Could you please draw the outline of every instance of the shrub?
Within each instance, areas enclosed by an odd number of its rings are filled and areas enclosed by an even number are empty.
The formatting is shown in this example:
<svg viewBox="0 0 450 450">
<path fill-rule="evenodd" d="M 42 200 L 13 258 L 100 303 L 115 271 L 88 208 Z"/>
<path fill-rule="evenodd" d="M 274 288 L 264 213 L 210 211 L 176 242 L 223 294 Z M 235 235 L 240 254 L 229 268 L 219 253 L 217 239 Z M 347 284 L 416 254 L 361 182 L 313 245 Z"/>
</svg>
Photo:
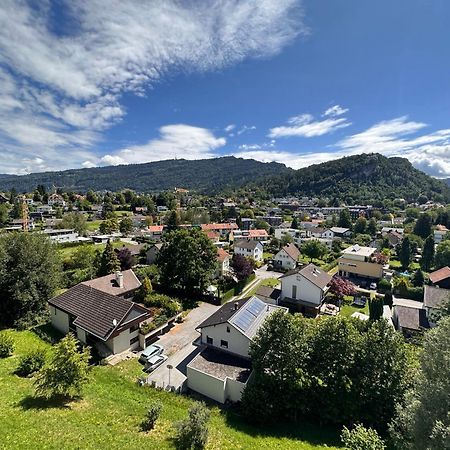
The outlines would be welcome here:
<svg viewBox="0 0 450 450">
<path fill-rule="evenodd" d="M 152 293 L 145 298 L 144 302 L 145 306 L 150 307 L 160 308 L 164 310 L 164 314 L 168 317 L 172 317 L 176 315 L 181 309 L 180 303 L 167 295 Z"/>
<path fill-rule="evenodd" d="M 344 426 L 341 435 L 341 440 L 347 449 L 352 450 L 383 450 L 386 448 L 384 443 L 376 431 L 370 428 L 366 428 L 361 425 L 357 425 L 351 430 Z"/>
<path fill-rule="evenodd" d="M 0 333 L 0 358 L 5 358 L 11 356 L 14 350 L 14 341 L 12 337 L 3 332 L 4 333 Z"/>
<path fill-rule="evenodd" d="M 202 449 L 205 447 L 208 437 L 208 424 L 210 413 L 203 402 L 196 402 L 189 410 L 188 416 L 185 420 L 181 421 L 176 424 L 176 434 L 175 441 L 178 449 L 182 450 L 187 449 Z"/>
<path fill-rule="evenodd" d="M 385 293 L 392 290 L 392 286 L 390 282 L 387 280 L 383 278 L 378 283 L 378 288 L 379 292 L 384 293 Z"/>
<path fill-rule="evenodd" d="M 158 420 L 162 410 L 162 406 L 161 402 L 154 402 L 149 408 L 147 411 L 145 416 L 141 424 L 141 429 L 144 431 L 149 431 L 153 429 L 157 420 Z"/>
<path fill-rule="evenodd" d="M 19 363 L 16 372 L 19 376 L 29 376 L 41 369 L 45 363 L 46 357 L 46 352 L 42 349 L 36 349 L 24 355 L 19 359 Z"/>
</svg>

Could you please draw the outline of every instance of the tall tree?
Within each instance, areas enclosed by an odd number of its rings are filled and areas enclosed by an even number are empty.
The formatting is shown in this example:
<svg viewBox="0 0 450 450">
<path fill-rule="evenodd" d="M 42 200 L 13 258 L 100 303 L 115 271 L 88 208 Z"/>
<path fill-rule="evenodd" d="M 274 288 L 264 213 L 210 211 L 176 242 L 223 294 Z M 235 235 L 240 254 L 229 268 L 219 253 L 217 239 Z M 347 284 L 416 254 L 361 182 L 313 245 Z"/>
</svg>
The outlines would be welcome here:
<svg viewBox="0 0 450 450">
<path fill-rule="evenodd" d="M 162 246 L 158 254 L 157 263 L 161 271 L 160 280 L 161 284 L 166 288 L 174 288 L 182 290 L 187 294 L 203 293 L 209 284 L 215 271 L 216 266 L 217 250 L 208 237 L 202 231 L 195 229 L 190 230 L 176 230 L 169 233 L 165 237 Z"/>
<path fill-rule="evenodd" d="M 422 255 L 420 263 L 422 269 L 426 271 L 429 271 L 433 264 L 434 258 L 435 248 L 435 244 L 433 235 L 430 234 L 425 240 L 424 243 L 422 251 Z"/>
<path fill-rule="evenodd" d="M 369 316 L 371 321 L 380 320 L 383 316 L 383 308 L 384 302 L 382 298 L 375 296 L 369 300 Z"/>
<path fill-rule="evenodd" d="M 411 388 L 406 397 L 406 404 L 400 401 L 397 407 L 397 415 L 390 425 L 390 433 L 396 448 L 412 450 L 418 449 L 441 450 L 450 448 L 450 375 L 450 317 L 440 319 L 439 326 L 426 332 L 423 345 L 423 350 L 420 354 L 420 369 Z"/>
<path fill-rule="evenodd" d="M 110 240 L 108 240 L 104 251 L 101 257 L 99 272 L 99 276 L 103 276 L 114 273 L 121 269 L 120 262 Z"/>
<path fill-rule="evenodd" d="M 425 239 L 432 233 L 432 220 L 431 216 L 427 213 L 422 213 L 417 220 L 414 227 L 414 234 L 415 234 Z"/>
<path fill-rule="evenodd" d="M 231 261 L 231 265 L 238 280 L 244 280 L 252 274 L 254 269 L 254 265 L 253 261 L 241 255 L 237 254 L 233 254 Z"/>
<path fill-rule="evenodd" d="M 371 236 L 375 236 L 377 232 L 377 223 L 375 218 L 373 217 L 368 221 L 367 231 Z"/>
<path fill-rule="evenodd" d="M 166 217 L 166 224 L 169 230 L 174 230 L 178 228 L 181 223 L 180 213 L 176 210 L 171 210 Z"/>
<path fill-rule="evenodd" d="M 367 219 L 364 217 L 359 217 L 356 221 L 354 227 L 354 232 L 357 234 L 365 234 L 367 230 Z"/>
<path fill-rule="evenodd" d="M 6 325 L 26 326 L 34 323 L 43 314 L 47 311 L 47 302 L 55 293 L 56 289 L 60 287 L 61 273 L 61 265 L 55 245 L 47 238 L 41 234 L 23 233 L 12 233 L 0 236 L 0 322 Z"/>
<path fill-rule="evenodd" d="M 119 229 L 122 234 L 127 235 L 132 231 L 133 227 L 133 221 L 130 217 L 126 216 L 122 218 L 119 225 Z"/>
<path fill-rule="evenodd" d="M 296 229 L 300 228 L 299 227 L 298 220 L 296 216 L 294 216 L 291 224 L 291 228 Z"/>
<path fill-rule="evenodd" d="M 73 229 L 80 235 L 84 235 L 87 230 L 87 222 L 86 217 L 84 214 L 77 212 L 71 212 L 64 215 L 60 224 L 58 227 L 65 229 Z"/>
<path fill-rule="evenodd" d="M 323 257 L 328 251 L 326 246 L 316 239 L 312 239 L 304 242 L 301 246 L 301 253 L 309 257 L 311 262 L 314 259 L 318 259 Z"/>
<path fill-rule="evenodd" d="M 130 250 L 126 247 L 120 249 L 117 253 L 117 257 L 120 263 L 120 266 L 122 270 L 127 270 L 132 268 L 135 262 Z"/>
<path fill-rule="evenodd" d="M 338 226 L 351 229 L 352 227 L 352 222 L 350 214 L 348 209 L 344 209 L 342 210 L 341 210 L 338 221 Z"/>
<path fill-rule="evenodd" d="M 446 240 L 439 243 L 436 249 L 435 260 L 435 265 L 437 269 L 447 266 L 450 266 L 450 240 Z"/>
<path fill-rule="evenodd" d="M 63 399 L 69 399 L 81 396 L 83 387 L 89 380 L 89 366 L 90 352 L 88 347 L 84 347 L 80 352 L 78 349 L 78 343 L 72 334 L 68 334 L 59 343 L 54 346 L 53 354 L 49 363 L 42 368 L 35 379 L 35 388 L 37 397 L 51 398 L 60 397 Z"/>
<path fill-rule="evenodd" d="M 409 236 L 406 236 L 402 241 L 402 242 L 398 247 L 397 253 L 403 269 L 407 269 L 412 260 L 411 242 Z"/>
</svg>

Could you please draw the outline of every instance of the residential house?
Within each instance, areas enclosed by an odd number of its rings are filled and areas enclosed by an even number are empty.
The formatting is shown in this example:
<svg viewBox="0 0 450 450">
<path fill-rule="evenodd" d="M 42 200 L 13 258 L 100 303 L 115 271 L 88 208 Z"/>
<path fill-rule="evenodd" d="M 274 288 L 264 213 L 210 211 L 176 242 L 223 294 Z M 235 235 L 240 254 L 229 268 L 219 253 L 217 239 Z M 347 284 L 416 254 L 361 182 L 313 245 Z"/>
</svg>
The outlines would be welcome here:
<svg viewBox="0 0 450 450">
<path fill-rule="evenodd" d="M 259 286 L 255 294 L 255 296 L 266 303 L 274 305 L 278 305 L 278 303 L 281 293 L 281 289 L 268 286 Z"/>
<path fill-rule="evenodd" d="M 158 254 L 163 244 L 161 243 L 156 243 L 149 248 L 146 253 L 146 262 L 148 265 L 155 264 L 157 259 Z"/>
<path fill-rule="evenodd" d="M 164 230 L 164 225 L 151 225 L 146 229 L 144 230 L 144 234 L 154 241 L 160 241 L 162 237 Z"/>
<path fill-rule="evenodd" d="M 254 240 L 250 240 L 244 239 L 246 240 L 240 240 L 234 242 L 233 250 L 235 254 L 238 254 L 247 257 L 252 258 L 256 261 L 263 261 L 263 246 L 261 242 Z"/>
<path fill-rule="evenodd" d="M 441 242 L 445 239 L 445 237 L 449 231 L 445 226 L 441 225 L 437 225 L 433 233 L 434 237 L 435 244 L 439 244 Z"/>
<path fill-rule="evenodd" d="M 339 275 L 346 277 L 358 277 L 377 280 L 383 277 L 384 264 L 377 262 L 375 255 L 378 249 L 370 247 L 364 247 L 356 244 L 346 249 L 343 250 L 341 255 L 338 260 L 338 269 Z"/>
<path fill-rule="evenodd" d="M 310 264 L 305 266 L 296 268 L 280 277 L 281 285 L 281 292 L 279 304 L 286 306 L 307 316 L 315 317 L 319 312 L 320 308 L 329 289 L 329 283 L 331 282 L 332 276 L 327 273 L 313 264 Z"/>
<path fill-rule="evenodd" d="M 432 285 L 447 289 L 450 289 L 450 267 L 446 266 L 429 274 L 429 279 L 432 284 Z"/>
<path fill-rule="evenodd" d="M 40 205 L 36 207 L 36 212 L 41 214 L 46 217 L 51 217 L 56 214 L 56 212 L 51 205 Z"/>
<path fill-rule="evenodd" d="M 351 237 L 352 233 L 350 229 L 343 227 L 331 227 L 329 231 L 331 231 L 332 235 L 331 239 L 347 239 Z"/>
<path fill-rule="evenodd" d="M 229 273 L 230 271 L 230 260 L 231 258 L 228 252 L 221 248 L 217 248 L 217 266 L 215 276 L 217 278 L 219 278 Z"/>
<path fill-rule="evenodd" d="M 10 219 L 8 227 L 13 228 L 15 228 L 19 230 L 23 230 L 25 226 L 26 222 L 24 219 L 20 218 L 15 218 L 17 219 Z M 35 220 L 30 218 L 27 222 L 28 230 L 33 230 L 35 229 L 35 225 L 34 221 Z"/>
<path fill-rule="evenodd" d="M 73 243 L 79 241 L 79 234 L 73 229 L 46 229 L 41 232 L 49 237 L 51 241 L 58 243 Z"/>
<path fill-rule="evenodd" d="M 64 207 L 66 203 L 61 195 L 55 193 L 50 195 L 49 194 L 47 205 L 53 207 L 53 206 L 60 207 Z"/>
<path fill-rule="evenodd" d="M 230 232 L 229 238 L 230 242 L 232 242 L 237 239 L 256 240 L 264 243 L 268 241 L 269 237 L 268 232 L 264 229 L 252 229 L 250 230 L 234 230 Z"/>
<path fill-rule="evenodd" d="M 142 347 L 139 330 L 139 325 L 152 317 L 150 311 L 127 298 L 129 294 L 135 291 L 140 284 L 136 277 L 131 271 L 124 272 L 78 284 L 49 301 L 51 321 L 54 327 L 64 334 L 73 332 L 81 342 L 94 346 L 103 354 L 116 354 L 128 350 L 133 350 Z"/>
<path fill-rule="evenodd" d="M 406 337 L 410 337 L 430 327 L 430 326 L 425 307 L 423 302 L 407 299 L 395 298 L 394 296 L 393 303 L 392 318 L 395 328 L 399 331 L 403 333 Z"/>
<path fill-rule="evenodd" d="M 225 304 L 197 327 L 200 334 L 200 343 L 204 348 L 187 366 L 187 387 L 192 390 L 223 404 L 227 401 L 236 402 L 240 400 L 251 373 L 251 362 L 249 358 L 249 348 L 260 327 L 270 315 L 279 310 L 286 312 L 286 308 L 267 304 L 254 296 Z"/>
<path fill-rule="evenodd" d="M 273 260 L 273 264 L 274 268 L 286 270 L 291 270 L 296 268 L 298 259 L 300 255 L 299 250 L 294 244 L 290 243 L 285 246 L 274 256 Z"/>
<path fill-rule="evenodd" d="M 382 237 L 388 240 L 390 247 L 394 248 L 402 242 L 403 238 L 403 234 L 399 233 L 394 230 L 390 230 L 392 231 L 382 232 Z"/>
<path fill-rule="evenodd" d="M 128 249 L 133 259 L 133 266 L 139 263 L 140 258 L 141 254 L 147 245 L 143 244 L 133 244 L 131 245 L 124 245 L 121 247 L 115 248 L 114 251 L 115 251 L 117 255 L 121 250 Z"/>
<path fill-rule="evenodd" d="M 333 239 L 333 233 L 328 229 L 320 227 L 316 227 L 311 229 L 311 237 L 316 238 L 324 238 Z"/>
<path fill-rule="evenodd" d="M 450 290 L 438 287 L 426 285 L 424 287 L 424 301 L 423 303 L 430 326 L 435 326 L 437 319 L 437 314 L 439 310 L 445 302 L 450 301 Z"/>
<path fill-rule="evenodd" d="M 281 227 L 275 229 L 275 239 L 282 240 L 285 235 L 289 235 L 293 241 L 296 246 L 300 246 L 305 239 L 311 237 L 311 230 L 304 230 L 288 228 Z"/>
<path fill-rule="evenodd" d="M 231 231 L 238 230 L 239 228 L 237 224 L 235 223 L 210 223 L 208 224 L 203 224 L 201 225 L 201 229 L 205 232 L 213 231 L 219 233 L 221 237 L 225 237 L 228 236 Z"/>
</svg>

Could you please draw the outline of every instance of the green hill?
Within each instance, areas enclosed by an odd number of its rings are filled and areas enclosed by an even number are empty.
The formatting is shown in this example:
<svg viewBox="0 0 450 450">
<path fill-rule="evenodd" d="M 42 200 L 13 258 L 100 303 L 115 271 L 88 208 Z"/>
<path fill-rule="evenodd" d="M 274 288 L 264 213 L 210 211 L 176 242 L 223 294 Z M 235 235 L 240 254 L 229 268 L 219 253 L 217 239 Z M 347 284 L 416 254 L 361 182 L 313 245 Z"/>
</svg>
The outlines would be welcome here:
<svg viewBox="0 0 450 450">
<path fill-rule="evenodd" d="M 430 199 L 441 201 L 450 201 L 450 187 L 444 182 L 434 178 L 417 169 L 405 158 L 388 158 L 378 154 L 363 154 L 347 157 L 303 168 L 296 171 L 267 178 L 254 184 L 272 195 L 281 195 L 298 194 L 308 196 L 316 196 L 332 198 L 336 197 L 343 200 L 368 203 L 388 199 L 403 198 L 409 201 L 415 201 L 421 195 L 425 195 Z"/>
<path fill-rule="evenodd" d="M 84 192 L 90 189 L 97 191 L 104 190 L 115 191 L 127 188 L 142 192 L 148 192 L 166 190 L 180 187 L 203 192 L 218 192 L 227 187 L 236 188 L 244 184 L 272 175 L 293 172 L 281 163 L 263 163 L 255 160 L 227 157 L 199 160 L 172 160 L 160 161 L 142 164 L 67 170 L 67 171 L 35 173 L 20 176 L 14 175 L 0 175 L 0 191 L 15 188 L 18 192 L 31 191 L 35 189 L 38 184 L 44 184 L 47 188 L 58 187 L 65 189 Z"/>
</svg>

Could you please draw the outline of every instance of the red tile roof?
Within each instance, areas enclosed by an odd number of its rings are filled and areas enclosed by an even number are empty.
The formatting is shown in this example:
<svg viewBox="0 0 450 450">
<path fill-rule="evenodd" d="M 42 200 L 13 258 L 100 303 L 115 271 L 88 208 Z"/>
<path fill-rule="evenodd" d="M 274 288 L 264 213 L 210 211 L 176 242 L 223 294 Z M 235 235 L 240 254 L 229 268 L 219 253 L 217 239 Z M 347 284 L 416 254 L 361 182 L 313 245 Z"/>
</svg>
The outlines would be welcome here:
<svg viewBox="0 0 450 450">
<path fill-rule="evenodd" d="M 224 261 L 231 256 L 224 250 L 225 249 L 219 248 L 217 250 L 217 259 L 219 262 L 223 262 Z"/>
<path fill-rule="evenodd" d="M 148 231 L 151 232 L 162 232 L 164 227 L 163 225 L 152 225 L 148 227 Z"/>
<path fill-rule="evenodd" d="M 203 231 L 226 230 L 238 229 L 238 228 L 237 224 L 233 223 L 211 223 L 209 224 L 202 224 L 201 227 Z"/>
<path fill-rule="evenodd" d="M 447 266 L 429 274 L 429 278 L 432 283 L 434 284 L 446 279 L 450 277 L 450 267 Z"/>
</svg>

